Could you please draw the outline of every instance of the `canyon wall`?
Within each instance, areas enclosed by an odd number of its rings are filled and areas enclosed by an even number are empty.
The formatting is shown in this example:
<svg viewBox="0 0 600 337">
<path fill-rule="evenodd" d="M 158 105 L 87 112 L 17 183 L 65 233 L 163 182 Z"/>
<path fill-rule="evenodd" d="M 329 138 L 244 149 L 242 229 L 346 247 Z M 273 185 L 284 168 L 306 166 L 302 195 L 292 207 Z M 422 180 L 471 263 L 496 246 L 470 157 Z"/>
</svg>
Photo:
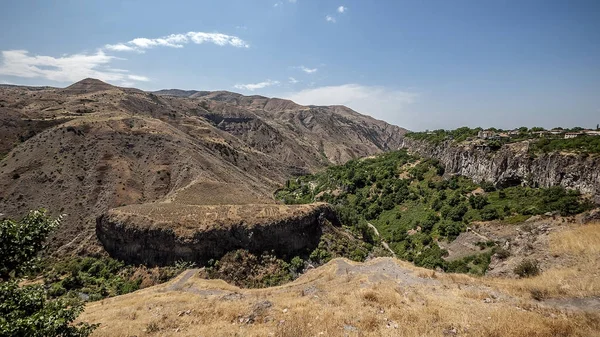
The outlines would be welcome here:
<svg viewBox="0 0 600 337">
<path fill-rule="evenodd" d="M 131 206 L 111 210 L 97 218 L 96 233 L 107 252 L 113 257 L 129 263 L 154 266 L 169 265 L 181 260 L 204 265 L 211 259 L 219 259 L 228 252 L 239 249 L 246 249 L 253 253 L 273 252 L 279 256 L 291 257 L 314 250 L 318 246 L 324 225 L 340 225 L 333 210 L 328 204 L 296 205 L 289 206 L 271 205 L 217 206 L 186 206 L 182 211 L 160 210 L 161 214 L 177 215 L 170 221 L 153 215 L 147 217 L 151 210 L 136 210 Z M 273 210 L 269 210 L 271 217 L 235 217 L 236 212 L 259 214 L 272 207 L 289 208 L 289 214 L 285 215 L 285 210 L 273 216 Z M 226 219 L 210 220 L 215 211 L 234 214 Z M 188 213 L 187 217 L 177 213 Z"/>
<path fill-rule="evenodd" d="M 435 144 L 405 137 L 401 147 L 425 157 L 436 158 L 445 166 L 447 174 L 459 174 L 470 178 L 477 182 L 486 181 L 502 187 L 517 185 L 523 183 L 541 187 L 547 187 L 559 185 L 569 189 L 576 189 L 585 194 L 590 194 L 594 196 L 596 202 L 600 203 L 600 156 L 566 153 L 550 153 L 533 155 L 529 153 L 529 142 L 506 144 L 497 150 L 493 150 L 488 147 L 465 144 L 456 144 L 451 141 L 446 141 L 439 144 Z"/>
</svg>

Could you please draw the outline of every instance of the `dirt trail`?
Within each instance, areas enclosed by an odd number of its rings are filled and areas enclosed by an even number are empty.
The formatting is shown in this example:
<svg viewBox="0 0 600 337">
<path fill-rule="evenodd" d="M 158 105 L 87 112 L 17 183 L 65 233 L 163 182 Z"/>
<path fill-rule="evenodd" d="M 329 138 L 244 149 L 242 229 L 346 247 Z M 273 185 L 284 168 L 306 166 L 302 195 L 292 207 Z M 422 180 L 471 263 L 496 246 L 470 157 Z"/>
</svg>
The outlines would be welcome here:
<svg viewBox="0 0 600 337">
<path fill-rule="evenodd" d="M 397 257 L 394 251 L 389 247 L 388 243 L 382 240 L 381 239 L 382 246 L 391 253 L 394 258 L 396 258 Z M 367 221 L 367 225 L 374 231 L 377 236 L 377 237 L 381 238 L 380 234 L 375 226 L 368 222 Z"/>
</svg>

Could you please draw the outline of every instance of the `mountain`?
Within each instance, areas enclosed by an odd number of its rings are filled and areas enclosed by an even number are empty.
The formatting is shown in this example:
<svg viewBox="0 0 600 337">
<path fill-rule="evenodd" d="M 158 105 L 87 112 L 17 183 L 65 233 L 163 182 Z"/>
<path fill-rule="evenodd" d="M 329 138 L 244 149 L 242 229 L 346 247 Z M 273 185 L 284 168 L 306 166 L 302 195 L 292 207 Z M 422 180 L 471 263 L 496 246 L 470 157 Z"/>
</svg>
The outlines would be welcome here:
<svg viewBox="0 0 600 337">
<path fill-rule="evenodd" d="M 0 115 L 2 119 L 0 145 L 0 213 L 16 218 L 29 210 L 44 207 L 56 214 L 66 214 L 64 223 L 50 244 L 60 251 L 100 251 L 94 231 L 96 218 L 112 208 L 125 205 L 158 202 L 192 205 L 215 204 L 275 203 L 272 197 L 274 190 L 292 176 L 314 172 L 331 164 L 340 164 L 352 159 L 399 148 L 406 130 L 358 113 L 344 106 L 302 106 L 288 100 L 258 96 L 246 96 L 224 91 L 218 92 L 166 90 L 152 93 L 130 88 L 117 87 L 95 79 L 85 79 L 66 88 L 34 88 L 15 86 L 0 86 Z"/>
</svg>

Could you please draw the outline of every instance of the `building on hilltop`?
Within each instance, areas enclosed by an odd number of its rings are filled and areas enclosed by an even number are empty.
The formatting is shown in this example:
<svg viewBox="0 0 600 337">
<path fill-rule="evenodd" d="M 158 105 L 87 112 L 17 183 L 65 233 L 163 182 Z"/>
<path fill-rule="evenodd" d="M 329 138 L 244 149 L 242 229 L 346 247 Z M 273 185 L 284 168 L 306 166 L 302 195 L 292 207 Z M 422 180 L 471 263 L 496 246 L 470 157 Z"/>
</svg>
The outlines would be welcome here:
<svg viewBox="0 0 600 337">
<path fill-rule="evenodd" d="M 564 139 L 570 139 L 578 137 L 582 135 L 583 135 L 583 133 L 575 132 L 569 132 L 565 134 Z"/>
<path fill-rule="evenodd" d="M 547 132 L 553 135 L 559 135 L 565 132 L 564 130 L 560 129 L 553 129 Z"/>
<path fill-rule="evenodd" d="M 477 137 L 483 139 L 493 139 L 497 138 L 497 134 L 494 131 L 490 130 L 481 130 L 480 132 L 479 130 Z"/>
</svg>

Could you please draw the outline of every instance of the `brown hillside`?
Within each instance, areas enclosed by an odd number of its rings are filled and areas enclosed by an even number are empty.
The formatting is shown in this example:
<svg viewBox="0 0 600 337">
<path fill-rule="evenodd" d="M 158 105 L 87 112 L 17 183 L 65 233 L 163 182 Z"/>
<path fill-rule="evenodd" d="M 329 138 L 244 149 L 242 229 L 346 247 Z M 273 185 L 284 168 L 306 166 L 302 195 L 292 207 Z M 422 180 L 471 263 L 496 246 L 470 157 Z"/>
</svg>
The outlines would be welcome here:
<svg viewBox="0 0 600 337">
<path fill-rule="evenodd" d="M 340 107 L 307 107 L 285 100 L 223 92 L 194 92 L 178 96 L 147 93 L 136 89 L 118 88 L 94 79 L 85 79 L 64 89 L 0 86 L 0 109 L 2 121 L 0 143 L 0 213 L 17 218 L 29 210 L 44 207 L 56 214 L 67 213 L 64 223 L 51 243 L 63 250 L 98 250 L 93 228 L 96 218 L 111 208 L 163 200 L 181 204 L 226 204 L 273 203 L 271 196 L 276 187 L 292 175 L 312 172 L 332 163 L 342 163 L 350 159 L 374 154 L 399 147 L 405 130 Z"/>
</svg>

